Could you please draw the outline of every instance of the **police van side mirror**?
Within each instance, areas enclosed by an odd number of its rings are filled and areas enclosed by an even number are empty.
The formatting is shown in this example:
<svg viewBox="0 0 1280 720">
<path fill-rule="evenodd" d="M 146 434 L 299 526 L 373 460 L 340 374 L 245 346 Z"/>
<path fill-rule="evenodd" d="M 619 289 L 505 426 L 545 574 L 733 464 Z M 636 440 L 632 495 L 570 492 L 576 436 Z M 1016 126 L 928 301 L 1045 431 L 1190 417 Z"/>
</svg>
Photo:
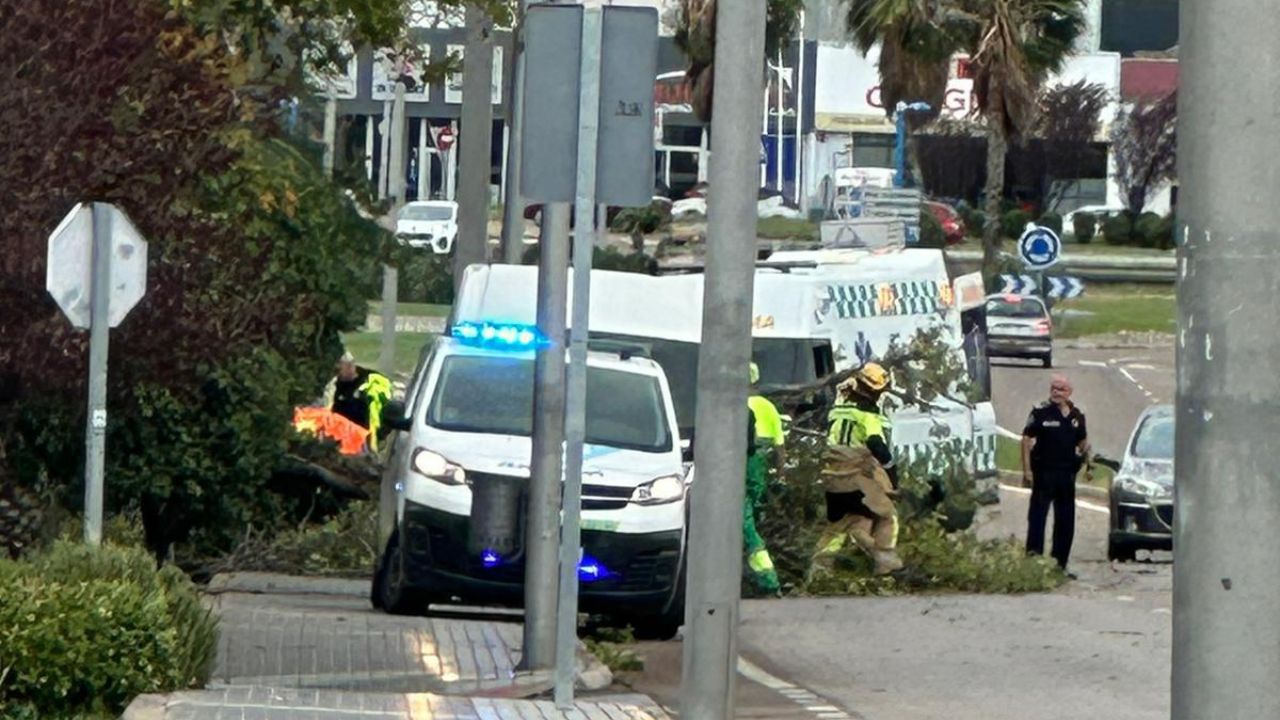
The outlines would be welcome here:
<svg viewBox="0 0 1280 720">
<path fill-rule="evenodd" d="M 407 431 L 411 430 L 412 426 L 412 422 L 410 418 L 406 417 L 406 407 L 404 402 L 399 400 L 389 400 L 382 406 L 381 417 L 382 426 L 390 430 Z"/>
<path fill-rule="evenodd" d="M 694 453 L 692 439 L 688 438 L 682 440 L 680 444 L 683 462 L 690 463 L 694 461 Z"/>
</svg>

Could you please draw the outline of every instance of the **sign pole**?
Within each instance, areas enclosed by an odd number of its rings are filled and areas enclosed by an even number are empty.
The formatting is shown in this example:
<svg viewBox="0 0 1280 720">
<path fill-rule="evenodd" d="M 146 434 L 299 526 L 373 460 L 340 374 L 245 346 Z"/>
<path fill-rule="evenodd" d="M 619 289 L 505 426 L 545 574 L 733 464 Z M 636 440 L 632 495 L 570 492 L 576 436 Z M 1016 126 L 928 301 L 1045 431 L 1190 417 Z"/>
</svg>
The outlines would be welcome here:
<svg viewBox="0 0 1280 720">
<path fill-rule="evenodd" d="M 103 514 L 105 447 L 107 420 L 106 392 L 107 388 L 107 366 L 110 322 L 109 303 L 111 288 L 111 259 L 112 217 L 109 206 L 99 203 L 92 203 L 92 277 L 91 300 L 90 349 L 88 380 L 88 409 L 86 434 L 84 536 L 87 544 L 97 546 L 101 544 Z"/>
<path fill-rule="evenodd" d="M 582 36 L 579 96 L 576 188 L 572 253 L 573 276 L 569 355 L 566 392 L 564 486 L 560 558 L 559 608 L 557 625 L 555 701 L 558 708 L 565 710 L 573 708 L 576 671 L 577 619 L 579 582 L 581 489 L 585 436 L 589 305 L 591 269 L 594 251 L 593 219 L 597 182 L 597 153 L 600 124 L 601 54 L 603 39 L 603 7 L 585 6 L 582 12 Z"/>
</svg>

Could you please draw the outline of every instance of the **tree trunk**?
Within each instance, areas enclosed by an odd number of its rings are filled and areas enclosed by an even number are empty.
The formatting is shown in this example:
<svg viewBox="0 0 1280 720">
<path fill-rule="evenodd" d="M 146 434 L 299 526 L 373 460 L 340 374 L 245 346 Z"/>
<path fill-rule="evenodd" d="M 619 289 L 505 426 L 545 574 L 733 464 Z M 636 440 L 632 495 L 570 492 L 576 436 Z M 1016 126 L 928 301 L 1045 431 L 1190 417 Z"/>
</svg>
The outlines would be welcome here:
<svg viewBox="0 0 1280 720">
<path fill-rule="evenodd" d="M 1001 209 L 1005 178 L 1005 163 L 1008 149 L 1007 140 L 998 128 L 993 127 L 988 133 L 987 144 L 987 176 L 985 188 L 986 201 L 985 206 L 986 219 L 983 231 L 983 258 L 982 273 L 988 287 L 992 287 L 993 279 L 998 272 L 1001 235 Z"/>
</svg>

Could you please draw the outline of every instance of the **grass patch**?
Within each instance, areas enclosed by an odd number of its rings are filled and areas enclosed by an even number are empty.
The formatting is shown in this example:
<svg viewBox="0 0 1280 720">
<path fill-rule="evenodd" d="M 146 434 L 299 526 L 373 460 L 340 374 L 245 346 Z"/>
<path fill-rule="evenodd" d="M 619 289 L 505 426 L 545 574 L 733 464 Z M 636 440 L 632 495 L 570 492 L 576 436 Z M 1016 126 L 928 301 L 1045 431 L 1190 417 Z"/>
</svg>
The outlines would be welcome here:
<svg viewBox="0 0 1280 720">
<path fill-rule="evenodd" d="M 431 333 L 398 333 L 396 339 L 395 372 L 400 375 L 409 376 L 415 368 L 423 347 L 435 337 Z M 377 366 L 381 347 L 381 332 L 357 332 L 343 334 L 343 341 L 346 349 L 354 355 L 359 363 L 367 367 Z"/>
<path fill-rule="evenodd" d="M 451 306 L 442 304 L 399 302 L 397 306 L 397 315 L 401 317 L 447 317 L 451 311 Z M 382 307 L 381 301 L 369 301 L 369 315 L 380 315 Z"/>
<path fill-rule="evenodd" d="M 1124 286 L 1094 291 L 1086 290 L 1086 295 L 1057 303 L 1054 308 L 1056 338 L 1074 338 L 1091 335 L 1110 334 L 1121 332 L 1149 332 L 1172 333 L 1176 328 L 1176 299 L 1171 288 L 1167 290 L 1150 287 L 1128 292 Z M 1069 315 L 1063 311 L 1072 311 Z"/>
<path fill-rule="evenodd" d="M 818 225 L 806 220 L 776 217 L 762 218 L 758 221 L 757 235 L 762 238 L 784 240 L 794 240 L 817 241 L 820 235 Z"/>
<path fill-rule="evenodd" d="M 999 470 L 1017 473 L 1021 473 L 1021 451 L 1019 442 L 1002 436 L 997 436 L 996 464 Z"/>
</svg>

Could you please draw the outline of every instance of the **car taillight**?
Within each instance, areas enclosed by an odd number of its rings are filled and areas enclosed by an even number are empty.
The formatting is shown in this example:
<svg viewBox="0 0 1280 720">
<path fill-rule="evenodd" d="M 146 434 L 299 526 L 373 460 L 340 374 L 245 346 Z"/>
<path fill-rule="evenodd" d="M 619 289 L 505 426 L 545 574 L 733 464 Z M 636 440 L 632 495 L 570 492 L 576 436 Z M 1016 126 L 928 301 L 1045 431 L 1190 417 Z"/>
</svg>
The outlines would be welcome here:
<svg viewBox="0 0 1280 720">
<path fill-rule="evenodd" d="M 1052 329 L 1052 324 L 1051 320 L 1041 320 L 1036 323 L 1035 328 L 1036 333 L 1040 335 L 1047 335 L 1051 333 Z"/>
</svg>

